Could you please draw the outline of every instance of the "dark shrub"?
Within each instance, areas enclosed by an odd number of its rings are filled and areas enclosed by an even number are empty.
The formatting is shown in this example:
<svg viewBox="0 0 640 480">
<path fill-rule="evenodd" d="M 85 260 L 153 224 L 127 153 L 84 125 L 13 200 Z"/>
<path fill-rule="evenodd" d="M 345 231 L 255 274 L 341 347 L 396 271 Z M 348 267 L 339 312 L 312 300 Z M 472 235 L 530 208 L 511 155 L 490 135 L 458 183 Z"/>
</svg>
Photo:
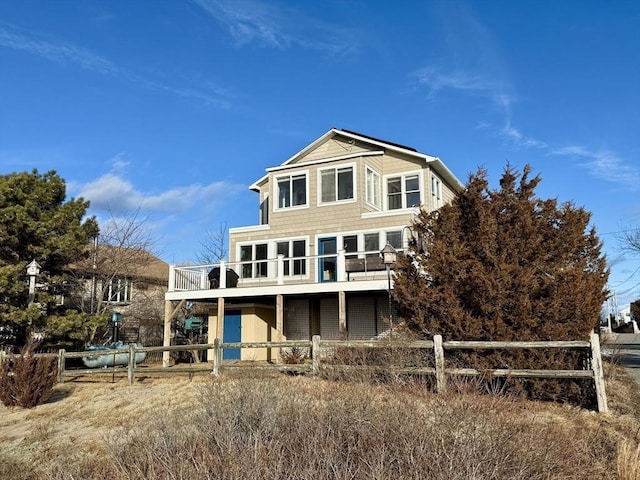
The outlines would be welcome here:
<svg viewBox="0 0 640 480">
<path fill-rule="evenodd" d="M 53 388 L 56 383 L 57 359 L 49 357 L 35 357 L 36 344 L 29 342 L 18 355 L 9 355 L 0 366 L 0 399 L 5 406 L 9 407 L 16 406 L 24 408 L 31 408 L 46 402 L 52 396 Z"/>
</svg>

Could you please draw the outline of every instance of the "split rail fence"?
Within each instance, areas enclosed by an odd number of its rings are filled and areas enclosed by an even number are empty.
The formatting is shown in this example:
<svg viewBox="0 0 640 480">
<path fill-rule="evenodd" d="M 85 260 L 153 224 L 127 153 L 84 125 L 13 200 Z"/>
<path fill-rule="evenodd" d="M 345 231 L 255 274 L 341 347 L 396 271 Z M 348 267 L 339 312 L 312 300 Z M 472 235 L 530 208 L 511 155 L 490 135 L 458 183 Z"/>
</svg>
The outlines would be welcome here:
<svg viewBox="0 0 640 480">
<path fill-rule="evenodd" d="M 437 394 L 446 391 L 447 376 L 471 376 L 488 375 L 493 377 L 546 378 L 587 378 L 593 380 L 597 398 L 598 412 L 608 411 L 598 334 L 592 333 L 589 341 L 443 341 L 441 335 L 435 335 L 433 340 L 401 342 L 387 340 L 363 341 L 322 340 L 318 334 L 309 341 L 253 342 L 222 343 L 217 338 L 213 344 L 206 344 L 142 347 L 132 344 L 126 349 L 103 351 L 67 352 L 62 349 L 57 353 L 58 363 L 57 381 L 62 382 L 67 378 L 98 374 L 127 372 L 128 384 L 133 384 L 136 373 L 148 374 L 152 373 L 161 374 L 209 372 L 215 376 L 226 370 L 249 369 L 264 369 L 312 374 L 317 375 L 323 370 L 332 370 L 374 369 L 390 373 L 405 375 L 435 375 Z M 590 362 L 584 370 L 510 369 L 493 369 L 479 370 L 471 368 L 446 368 L 445 352 L 460 349 L 553 349 L 586 349 L 590 351 Z M 340 365 L 327 360 L 331 355 L 322 356 L 321 352 L 341 348 L 387 348 L 392 347 L 407 349 L 432 349 L 435 367 L 401 367 L 390 365 L 372 367 L 368 366 Z M 223 349 L 244 349 L 246 348 L 289 349 L 295 348 L 311 350 L 311 362 L 298 364 L 223 361 Z M 150 366 L 136 366 L 134 354 L 144 352 L 185 351 L 196 352 L 202 350 L 212 350 L 212 362 L 196 363 L 189 366 L 154 367 Z M 110 355 L 128 354 L 128 366 L 86 369 L 65 369 L 66 359 Z M 57 354 L 41 354 L 55 356 Z"/>
</svg>

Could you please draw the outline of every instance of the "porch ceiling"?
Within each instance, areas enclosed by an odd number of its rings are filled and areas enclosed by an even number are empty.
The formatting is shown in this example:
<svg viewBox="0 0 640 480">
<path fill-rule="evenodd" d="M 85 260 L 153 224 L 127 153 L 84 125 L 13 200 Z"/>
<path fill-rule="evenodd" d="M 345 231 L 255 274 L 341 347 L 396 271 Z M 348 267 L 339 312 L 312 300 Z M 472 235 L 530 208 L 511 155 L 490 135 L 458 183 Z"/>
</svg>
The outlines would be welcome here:
<svg viewBox="0 0 640 480">
<path fill-rule="evenodd" d="M 345 292 L 387 291 L 387 279 L 383 280 L 370 280 L 335 282 L 328 282 L 313 284 L 300 284 L 264 286 L 233 288 L 167 292 L 165 295 L 165 300 L 204 300 L 222 298 L 234 298 L 253 297 L 274 296 L 279 294 L 286 295 L 292 295 Z"/>
</svg>

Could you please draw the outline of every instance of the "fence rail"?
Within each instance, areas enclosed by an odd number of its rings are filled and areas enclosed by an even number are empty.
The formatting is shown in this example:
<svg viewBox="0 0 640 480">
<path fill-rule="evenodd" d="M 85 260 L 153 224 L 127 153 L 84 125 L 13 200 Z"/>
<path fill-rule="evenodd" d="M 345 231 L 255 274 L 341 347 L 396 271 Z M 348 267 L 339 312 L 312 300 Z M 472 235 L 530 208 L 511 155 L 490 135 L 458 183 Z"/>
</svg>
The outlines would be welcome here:
<svg viewBox="0 0 640 480">
<path fill-rule="evenodd" d="M 538 341 L 534 342 L 474 341 L 443 341 L 441 335 L 435 335 L 433 340 L 401 342 L 386 340 L 371 341 L 361 340 L 351 341 L 323 340 L 317 335 L 311 340 L 268 342 L 243 342 L 223 343 L 217 339 L 211 344 L 140 347 L 132 343 L 125 349 L 103 351 L 67 352 L 63 349 L 56 354 L 38 354 L 38 356 L 58 357 L 57 381 L 63 383 L 65 378 L 85 375 L 127 373 L 129 385 L 133 383 L 136 373 L 183 373 L 210 372 L 215 376 L 226 370 L 249 369 L 261 369 L 307 373 L 318 375 L 321 370 L 334 370 L 351 371 L 360 369 L 375 370 L 396 374 L 415 375 L 436 375 L 436 393 L 446 392 L 446 376 L 469 376 L 488 375 L 498 377 L 539 378 L 593 378 L 596 392 L 598 412 L 608 411 L 598 334 L 592 333 L 589 341 Z M 590 364 L 588 369 L 582 370 L 500 369 L 446 368 L 445 351 L 464 349 L 535 349 L 539 348 L 589 349 L 590 353 Z M 433 351 L 435 367 L 366 366 L 342 365 L 323 362 L 321 352 L 338 348 L 385 348 L 394 347 L 405 349 L 428 349 Z M 224 349 L 233 349 L 264 348 L 288 349 L 295 348 L 310 349 L 311 363 L 289 365 L 281 363 L 262 364 L 254 362 L 235 363 L 223 361 L 222 353 Z M 135 361 L 135 354 L 144 352 L 185 351 L 194 351 L 212 350 L 211 363 L 197 363 L 187 367 L 137 367 Z M 128 354 L 128 366 L 88 369 L 66 369 L 66 359 L 101 356 Z"/>
</svg>

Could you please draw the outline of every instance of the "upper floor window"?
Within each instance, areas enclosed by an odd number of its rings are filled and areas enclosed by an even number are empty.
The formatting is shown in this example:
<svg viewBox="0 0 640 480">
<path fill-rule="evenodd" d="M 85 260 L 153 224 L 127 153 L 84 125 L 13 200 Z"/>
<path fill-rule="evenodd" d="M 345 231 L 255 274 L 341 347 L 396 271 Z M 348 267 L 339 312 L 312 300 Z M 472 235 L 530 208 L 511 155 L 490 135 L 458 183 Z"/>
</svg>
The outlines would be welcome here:
<svg viewBox="0 0 640 480">
<path fill-rule="evenodd" d="M 111 303 L 126 303 L 131 302 L 133 289 L 132 288 L 132 283 L 130 279 L 122 278 L 115 278 L 104 285 L 103 294 L 103 301 Z"/>
<path fill-rule="evenodd" d="M 343 237 L 343 247 L 346 254 L 347 252 L 346 258 L 356 258 L 358 249 L 358 235 L 349 235 Z"/>
<path fill-rule="evenodd" d="M 431 177 L 431 190 L 433 203 L 433 207 L 437 208 L 442 205 L 442 198 L 441 183 L 440 179 L 433 175 Z"/>
<path fill-rule="evenodd" d="M 307 272 L 307 262 L 305 258 L 306 254 L 306 240 L 293 240 L 291 241 L 283 241 L 277 243 L 277 253 L 284 256 L 284 276 L 297 275 L 305 275 Z"/>
<path fill-rule="evenodd" d="M 413 174 L 409 175 L 403 175 L 387 178 L 387 205 L 389 210 L 408 208 L 419 206 L 421 202 L 420 182 L 420 178 L 418 174 Z"/>
<path fill-rule="evenodd" d="M 401 229 L 396 231 L 386 231 L 386 242 L 397 250 L 403 250 L 403 244 L 402 233 Z"/>
<path fill-rule="evenodd" d="M 366 174 L 366 202 L 378 208 L 381 208 L 381 178 L 379 174 L 373 170 L 367 167 Z"/>
<path fill-rule="evenodd" d="M 241 278 L 250 278 L 267 277 L 267 244 L 266 244 L 242 245 L 240 248 L 241 274 Z"/>
<path fill-rule="evenodd" d="M 320 170 L 320 199 L 321 203 L 328 203 L 353 199 L 354 195 L 353 166 L 343 167 L 324 169 Z"/>
<path fill-rule="evenodd" d="M 281 176 L 276 178 L 277 188 L 278 208 L 285 208 L 297 206 L 303 206 L 307 204 L 307 177 L 305 172 L 301 174 L 297 174 Z"/>
<path fill-rule="evenodd" d="M 263 199 L 263 200 L 260 205 L 260 224 L 263 225 L 267 225 L 269 222 L 269 197 L 268 193 L 265 193 Z"/>
<path fill-rule="evenodd" d="M 377 258 L 379 255 L 380 247 L 379 236 L 379 232 L 369 233 L 364 234 L 364 249 L 366 253 L 366 257 L 371 258 Z"/>
</svg>

